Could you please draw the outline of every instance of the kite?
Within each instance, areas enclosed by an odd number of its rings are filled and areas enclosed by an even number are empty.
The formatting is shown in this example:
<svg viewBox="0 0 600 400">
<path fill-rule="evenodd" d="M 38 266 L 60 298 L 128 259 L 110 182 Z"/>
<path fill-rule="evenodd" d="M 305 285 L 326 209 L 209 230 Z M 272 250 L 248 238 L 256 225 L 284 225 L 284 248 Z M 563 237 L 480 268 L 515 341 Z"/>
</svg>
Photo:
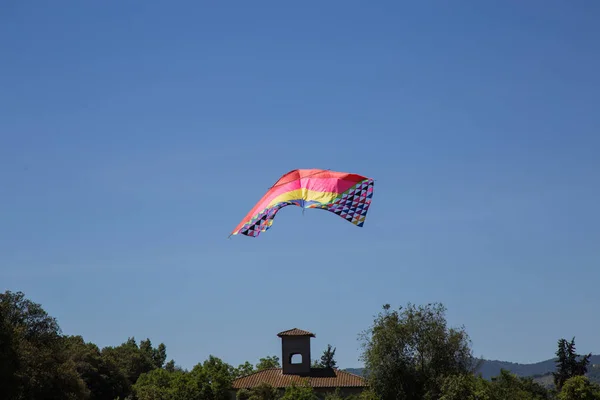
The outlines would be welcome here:
<svg viewBox="0 0 600 400">
<path fill-rule="evenodd" d="M 289 172 L 281 177 L 264 195 L 249 212 L 229 236 L 240 234 L 256 237 L 270 228 L 278 211 L 284 207 L 292 205 L 307 209 L 322 209 L 336 214 L 359 227 L 363 226 L 373 195 L 374 179 L 357 174 L 319 169 L 297 169 Z"/>
</svg>

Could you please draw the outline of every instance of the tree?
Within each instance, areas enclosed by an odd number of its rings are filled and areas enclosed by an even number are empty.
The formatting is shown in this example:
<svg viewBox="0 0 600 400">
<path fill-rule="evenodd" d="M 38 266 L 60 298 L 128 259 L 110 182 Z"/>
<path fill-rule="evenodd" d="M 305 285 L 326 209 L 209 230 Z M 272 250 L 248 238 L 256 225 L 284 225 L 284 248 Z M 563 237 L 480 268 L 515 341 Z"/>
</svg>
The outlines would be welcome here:
<svg viewBox="0 0 600 400">
<path fill-rule="evenodd" d="M 280 368 L 279 356 L 267 356 L 267 357 L 259 359 L 259 363 L 256 366 L 256 370 L 259 371 L 266 369 L 273 368 Z"/>
<path fill-rule="evenodd" d="M 486 397 L 490 400 L 551 400 L 550 392 L 548 391 L 542 386 L 536 383 L 530 378 L 519 377 L 512 373 L 506 370 L 501 370 L 500 374 L 496 377 L 493 377 L 489 386 L 488 397 Z"/>
<path fill-rule="evenodd" d="M 149 372 L 141 374 L 135 383 L 132 388 L 137 400 L 171 400 L 174 393 L 173 386 L 173 381 L 176 374 L 163 369 L 155 369 Z"/>
<path fill-rule="evenodd" d="M 113 400 L 118 396 L 127 393 L 127 388 L 128 384 L 126 378 L 116 365 L 102 358 L 99 348 L 94 343 L 86 343 L 81 336 L 69 336 L 63 338 L 65 345 L 65 352 L 70 359 L 75 363 L 77 372 L 84 381 L 90 392 L 90 400 Z"/>
<path fill-rule="evenodd" d="M 229 391 L 231 387 L 235 371 L 233 367 L 214 356 L 210 355 L 202 364 L 198 364 L 192 369 L 191 373 L 196 384 L 200 389 L 201 399 L 206 400 L 229 400 Z"/>
<path fill-rule="evenodd" d="M 358 400 L 381 400 L 377 395 L 371 388 L 368 388 L 363 391 L 357 396 L 353 396 Z"/>
<path fill-rule="evenodd" d="M 154 361 L 156 368 L 162 368 L 164 365 L 167 357 L 166 348 L 165 344 L 161 342 L 157 348 L 152 350 L 152 357 Z"/>
<path fill-rule="evenodd" d="M 461 374 L 457 375 L 450 375 L 444 378 L 441 389 L 441 395 L 439 400 L 480 400 L 489 399 L 489 382 L 480 377 L 477 377 L 472 374 Z"/>
<path fill-rule="evenodd" d="M 170 373 L 174 373 L 174 387 L 185 387 L 183 392 L 175 391 L 177 399 L 192 400 L 202 398 L 200 391 L 196 397 L 185 397 L 192 385 L 179 385 L 181 369 L 173 364 L 162 370 L 166 356 L 166 346 L 162 343 L 155 349 L 149 339 L 143 340 L 138 347 L 134 337 L 128 338 L 126 342 L 116 347 L 107 347 L 101 350 L 95 344 L 85 342 L 81 336 L 71 336 L 63 335 L 57 322 L 40 305 L 26 298 L 23 292 L 0 292 L 0 398 L 10 400 L 44 399 L 51 400 L 109 400 L 131 398 L 133 386 L 140 376 L 156 370 L 163 371 L 143 378 L 165 378 Z M 167 397 L 169 385 L 164 385 L 162 393 L 158 384 L 140 385 L 141 392 L 148 399 Z M 219 385 L 219 379 L 213 379 L 208 372 L 210 385 L 214 388 Z"/>
<path fill-rule="evenodd" d="M 242 389 L 238 391 L 237 396 L 237 400 L 278 400 L 279 396 L 278 390 L 274 387 L 264 382 L 250 389 Z"/>
<path fill-rule="evenodd" d="M 281 400 L 319 400 L 318 396 L 315 394 L 314 390 L 307 382 L 303 382 L 303 384 L 299 385 L 293 384 L 287 387 L 286 388 Z"/>
<path fill-rule="evenodd" d="M 49 400 L 60 399 L 89 399 L 90 392 L 76 370 L 76 365 L 65 350 L 65 344 L 57 321 L 44 310 L 41 305 L 26 298 L 24 293 L 7 291 L 0 295 L 0 335 L 2 339 L 0 347 L 0 377 L 3 398 L 30 399 L 44 398 Z"/>
<path fill-rule="evenodd" d="M 600 386 L 591 383 L 587 377 L 581 375 L 577 375 L 570 378 L 565 381 L 560 392 L 558 394 L 558 400 L 596 400 L 600 399 Z"/>
<path fill-rule="evenodd" d="M 556 389 L 560 391 L 565 382 L 569 379 L 575 376 L 582 376 L 586 374 L 592 353 L 582 356 L 576 353 L 575 340 L 574 336 L 570 342 L 563 338 L 558 340 L 558 348 L 556 352 L 557 358 L 557 371 L 553 373 L 554 381 Z"/>
<path fill-rule="evenodd" d="M 409 303 L 407 307 L 392 311 L 389 304 L 384 305 L 383 310 L 376 316 L 373 326 L 362 334 L 364 352 L 361 357 L 364 362 L 368 380 L 375 394 L 383 400 L 392 399 L 435 399 L 439 397 L 444 379 L 448 376 L 471 373 L 474 362 L 470 347 L 470 341 L 464 329 L 448 328 L 445 318 L 445 309 L 442 304 L 436 303 L 418 307 Z"/>
<path fill-rule="evenodd" d="M 176 368 L 175 362 L 172 358 L 170 361 L 166 363 L 164 368 L 169 372 L 174 372 Z"/>
<path fill-rule="evenodd" d="M 109 346 L 102 349 L 101 354 L 103 361 L 108 365 L 113 365 L 124 378 L 123 387 L 118 397 L 124 398 L 130 395 L 133 386 L 141 375 L 157 368 L 152 357 L 152 348 L 149 340 L 145 340 L 141 342 L 139 348 L 135 339 L 131 336 L 127 341 L 116 347 Z"/>
<path fill-rule="evenodd" d="M 142 340 L 139 347 L 140 351 L 153 361 L 155 368 L 162 368 L 166 360 L 167 356 L 166 351 L 166 346 L 161 342 L 157 348 L 153 348 L 151 341 L 148 337 L 146 340 Z M 131 341 L 127 343 L 132 344 Z"/>
<path fill-rule="evenodd" d="M 335 368 L 337 364 L 334 358 L 335 353 L 336 349 L 334 347 L 332 350 L 332 346 L 328 343 L 327 349 L 323 351 L 323 353 L 321 357 L 320 366 L 323 368 Z"/>
<path fill-rule="evenodd" d="M 17 373 L 21 365 L 16 343 L 17 339 L 14 329 L 8 317 L 8 305 L 4 302 L 0 301 L 0 387 L 8 399 L 12 398 L 17 396 L 19 384 L 19 380 L 17 377 Z"/>
<path fill-rule="evenodd" d="M 145 373 L 141 374 L 133 386 L 133 392 L 137 400 L 228 400 L 234 368 L 216 357 L 210 355 L 207 360 L 194 366 L 190 372 L 175 367 L 171 370 L 164 368 L 157 368 Z"/>
<path fill-rule="evenodd" d="M 342 400 L 344 399 L 339 388 L 337 388 L 332 392 L 326 393 L 325 397 L 324 395 L 324 400 Z"/>
<path fill-rule="evenodd" d="M 244 364 L 240 364 L 235 370 L 235 378 L 237 378 L 243 376 L 249 375 L 255 372 L 254 366 L 249 362 L 247 360 Z"/>
</svg>

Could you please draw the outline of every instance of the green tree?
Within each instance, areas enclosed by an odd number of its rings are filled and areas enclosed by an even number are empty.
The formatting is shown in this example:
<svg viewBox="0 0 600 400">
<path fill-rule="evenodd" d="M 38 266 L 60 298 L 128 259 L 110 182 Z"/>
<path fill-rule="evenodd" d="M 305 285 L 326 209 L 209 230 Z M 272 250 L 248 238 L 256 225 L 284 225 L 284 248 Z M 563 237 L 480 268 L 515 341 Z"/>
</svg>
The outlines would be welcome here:
<svg viewBox="0 0 600 400">
<path fill-rule="evenodd" d="M 526 392 L 531 395 L 533 399 L 546 400 L 550 400 L 554 398 L 552 392 L 539 383 L 535 382 L 532 377 L 519 377 L 520 383 L 520 387 Z"/>
<path fill-rule="evenodd" d="M 86 343 L 81 336 L 70 336 L 64 337 L 65 351 L 68 357 L 74 361 L 78 373 L 85 383 L 90 392 L 90 400 L 113 400 L 118 396 L 126 394 L 127 384 L 126 378 L 114 363 L 108 362 L 102 358 L 99 348 L 94 343 Z"/>
<path fill-rule="evenodd" d="M 146 340 L 142 340 L 140 343 L 139 347 L 140 351 L 150 357 L 152 356 L 152 350 L 153 350 L 151 341 L 148 337 Z M 135 343 L 135 339 L 133 339 L 133 343 Z M 130 344 L 132 343 L 128 341 L 129 345 Z"/>
<path fill-rule="evenodd" d="M 237 396 L 237 400 L 275 400 L 279 399 L 279 395 L 278 390 L 274 387 L 264 382 L 250 389 L 243 389 L 238 391 Z"/>
<path fill-rule="evenodd" d="M 324 400 L 344 400 L 344 397 L 343 397 L 339 388 L 336 388 L 335 391 L 326 393 L 325 397 L 324 395 Z"/>
<path fill-rule="evenodd" d="M 142 341 L 139 348 L 134 338 L 130 337 L 127 341 L 116 347 L 109 346 L 102 349 L 101 354 L 103 360 L 106 365 L 111 365 L 115 367 L 125 379 L 123 380 L 122 389 L 119 397 L 124 398 L 130 395 L 133 386 L 141 375 L 151 371 L 156 368 L 155 363 L 152 357 L 151 345 L 148 340 Z"/>
<path fill-rule="evenodd" d="M 474 363 L 468 336 L 464 329 L 449 328 L 446 323 L 444 306 L 438 303 L 416 306 L 409 303 L 407 307 L 392 311 L 389 305 L 385 305 L 382 311 L 375 318 L 373 326 L 362 334 L 364 350 L 361 357 L 364 362 L 368 380 L 375 394 L 384 400 L 391 399 L 435 399 L 439 397 L 444 379 L 448 376 L 471 373 Z"/>
<path fill-rule="evenodd" d="M 293 384 L 287 387 L 286 388 L 281 400 L 320 400 L 314 391 L 314 390 L 307 382 L 303 382 L 303 384 L 299 385 Z"/>
<path fill-rule="evenodd" d="M 280 363 L 279 358 L 278 356 L 268 356 L 264 358 L 260 358 L 259 361 L 256 366 L 256 370 L 259 371 L 266 369 L 273 368 L 279 368 L 281 367 Z"/>
<path fill-rule="evenodd" d="M 89 399 L 90 392 L 76 370 L 76 365 L 65 350 L 65 344 L 57 321 L 44 310 L 41 305 L 26 298 L 24 293 L 7 291 L 0 295 L 0 336 L 2 340 L 0 346 L 0 378 L 3 399 L 34 399 L 43 398 L 48 400 L 61 399 Z"/>
<path fill-rule="evenodd" d="M 204 363 L 197 363 L 190 372 L 175 368 L 169 371 L 165 368 L 157 368 L 141 374 L 132 388 L 137 400 L 228 400 L 233 377 L 234 367 L 211 355 Z"/>
<path fill-rule="evenodd" d="M 173 396 L 175 392 L 173 382 L 175 374 L 164 369 L 155 369 L 151 371 L 141 374 L 135 383 L 132 388 L 133 392 L 138 400 L 174 400 Z"/>
<path fill-rule="evenodd" d="M 359 394 L 353 394 L 343 395 L 342 391 L 337 387 L 333 392 L 329 392 L 324 395 L 323 400 L 379 400 L 367 391 L 365 391 Z"/>
<path fill-rule="evenodd" d="M 167 356 L 166 350 L 166 346 L 164 343 L 160 343 L 157 348 L 152 350 L 152 358 L 156 367 L 157 368 L 161 368 L 164 366 Z"/>
<path fill-rule="evenodd" d="M 193 400 L 202 399 L 201 394 L 201 385 L 199 385 L 192 374 L 180 368 L 176 367 L 174 372 L 171 373 L 172 378 L 171 380 L 172 400 Z"/>
<path fill-rule="evenodd" d="M 240 364 L 235 370 L 234 374 L 236 379 L 237 378 L 243 376 L 249 375 L 255 372 L 254 366 L 249 362 L 247 360 L 244 364 Z"/>
<path fill-rule="evenodd" d="M 228 400 L 232 382 L 234 378 L 235 370 L 232 366 L 224 362 L 220 359 L 211 355 L 204 363 L 195 365 L 191 372 L 190 372 L 196 385 L 200 388 L 201 400 Z"/>
<path fill-rule="evenodd" d="M 491 384 L 489 386 L 489 400 L 548 400 L 552 398 L 550 392 L 540 385 L 534 382 L 531 378 L 519 377 L 512 373 L 506 370 L 501 370 L 501 373 L 497 376 L 492 378 Z"/>
<path fill-rule="evenodd" d="M 334 358 L 335 354 L 336 348 L 331 349 L 333 348 L 332 347 L 329 343 L 326 350 L 324 350 L 320 360 L 320 362 L 319 366 L 323 368 L 334 368 L 338 365 L 337 364 Z"/>
<path fill-rule="evenodd" d="M 366 388 L 368 389 L 363 390 L 360 395 L 354 397 L 357 397 L 357 400 L 381 400 L 381 398 L 377 396 L 377 394 L 370 388 Z"/>
<path fill-rule="evenodd" d="M 9 399 L 16 398 L 19 391 L 20 382 L 17 376 L 21 364 L 17 350 L 17 339 L 15 330 L 8 316 L 9 308 L 9 303 L 4 301 L 0 301 L 0 386 L 5 396 Z"/>
<path fill-rule="evenodd" d="M 174 372 L 176 368 L 175 362 L 173 359 L 166 363 L 164 368 L 169 372 Z"/>
<path fill-rule="evenodd" d="M 575 340 L 574 336 L 570 342 L 563 338 L 559 339 L 558 344 L 558 348 L 556 352 L 557 358 L 557 371 L 553 373 L 555 386 L 558 391 L 560 391 L 564 383 L 569 379 L 575 376 L 581 376 L 586 375 L 591 355 L 591 353 L 584 356 L 582 356 L 576 353 Z"/>
<path fill-rule="evenodd" d="M 251 389 L 241 388 L 243 389 L 239 389 L 236 393 L 236 400 L 248 400 L 252 394 L 250 390 Z"/>
<path fill-rule="evenodd" d="M 151 341 L 148 337 L 146 340 L 142 340 L 139 347 L 140 351 L 152 360 L 155 368 L 162 368 L 166 360 L 167 355 L 166 350 L 166 346 L 161 342 L 157 348 L 153 348 Z M 131 345 L 133 343 L 127 342 Z"/>
<path fill-rule="evenodd" d="M 600 388 L 597 384 L 591 383 L 587 377 L 580 375 L 576 375 L 566 380 L 557 396 L 559 400 L 596 400 L 600 399 Z"/>
<path fill-rule="evenodd" d="M 444 378 L 441 389 L 441 395 L 439 400 L 489 400 L 489 382 L 480 377 L 477 377 L 472 374 L 459 374 L 457 375 L 450 375 Z"/>
</svg>

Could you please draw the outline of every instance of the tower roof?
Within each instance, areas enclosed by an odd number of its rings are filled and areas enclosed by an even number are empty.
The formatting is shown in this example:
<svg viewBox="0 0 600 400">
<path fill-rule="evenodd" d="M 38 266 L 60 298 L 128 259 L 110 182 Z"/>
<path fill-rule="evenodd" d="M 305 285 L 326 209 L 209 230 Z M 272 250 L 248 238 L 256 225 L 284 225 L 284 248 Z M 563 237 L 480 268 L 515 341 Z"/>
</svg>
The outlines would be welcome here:
<svg viewBox="0 0 600 400">
<path fill-rule="evenodd" d="M 260 371 L 238 378 L 233 381 L 233 388 L 236 390 L 244 388 L 250 389 L 259 385 L 262 383 L 266 383 L 277 388 L 284 388 L 294 384 L 302 384 L 303 381 L 308 380 L 308 384 L 314 388 L 349 388 L 353 387 L 358 388 L 364 388 L 368 386 L 367 381 L 362 377 L 342 370 L 321 368 L 312 368 L 308 377 L 295 374 L 283 374 L 281 368 L 271 368 Z"/>
<path fill-rule="evenodd" d="M 296 328 L 294 328 L 289 330 L 283 331 L 277 334 L 278 337 L 291 336 L 302 336 L 317 337 L 313 333 L 303 330 Z"/>
</svg>

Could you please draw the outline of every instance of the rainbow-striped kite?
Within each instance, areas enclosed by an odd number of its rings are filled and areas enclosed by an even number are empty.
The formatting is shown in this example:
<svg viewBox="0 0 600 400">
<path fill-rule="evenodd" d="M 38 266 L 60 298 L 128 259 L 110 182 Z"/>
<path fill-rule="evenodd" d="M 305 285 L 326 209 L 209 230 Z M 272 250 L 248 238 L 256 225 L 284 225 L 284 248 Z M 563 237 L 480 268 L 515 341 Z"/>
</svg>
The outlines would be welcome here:
<svg viewBox="0 0 600 400">
<path fill-rule="evenodd" d="M 334 213 L 359 227 L 363 226 L 373 195 L 374 180 L 357 174 L 318 169 L 298 169 L 289 172 L 281 177 L 267 192 L 238 225 L 230 235 L 242 234 L 248 236 L 257 237 L 260 233 L 269 229 L 277 212 L 282 208 L 291 205 L 307 208 L 323 209 Z"/>
</svg>

